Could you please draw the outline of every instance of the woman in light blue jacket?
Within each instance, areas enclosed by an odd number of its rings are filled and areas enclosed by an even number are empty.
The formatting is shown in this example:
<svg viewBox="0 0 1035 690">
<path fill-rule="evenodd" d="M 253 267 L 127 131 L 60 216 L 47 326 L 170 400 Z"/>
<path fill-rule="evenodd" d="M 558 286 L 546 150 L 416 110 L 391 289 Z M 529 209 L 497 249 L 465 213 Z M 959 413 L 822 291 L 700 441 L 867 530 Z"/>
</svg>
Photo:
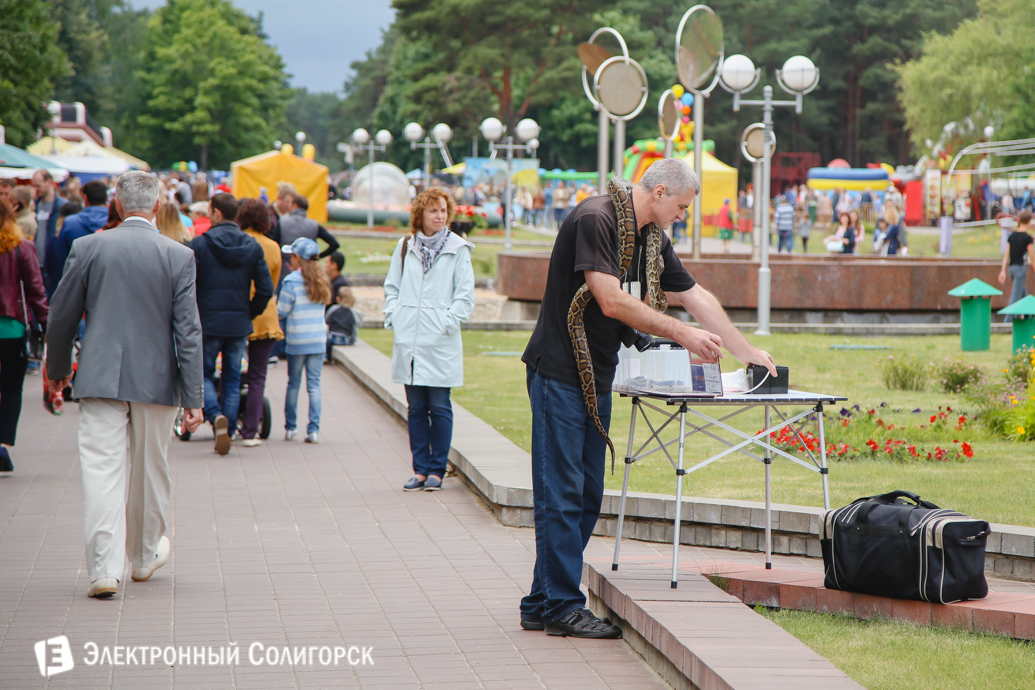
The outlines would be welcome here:
<svg viewBox="0 0 1035 690">
<path fill-rule="evenodd" d="M 408 406 L 408 423 L 414 475 L 404 486 L 405 491 L 439 490 L 442 486 L 452 435 L 453 417 L 450 399 L 450 388 L 463 385 L 463 355 L 460 325 L 470 317 L 474 304 L 474 279 L 471 257 L 473 245 L 449 230 L 455 207 L 452 197 L 441 188 L 424 190 L 414 201 L 411 212 L 412 234 L 400 240 L 394 252 L 385 282 L 385 327 L 394 329 L 392 381 L 405 384 Z"/>
</svg>

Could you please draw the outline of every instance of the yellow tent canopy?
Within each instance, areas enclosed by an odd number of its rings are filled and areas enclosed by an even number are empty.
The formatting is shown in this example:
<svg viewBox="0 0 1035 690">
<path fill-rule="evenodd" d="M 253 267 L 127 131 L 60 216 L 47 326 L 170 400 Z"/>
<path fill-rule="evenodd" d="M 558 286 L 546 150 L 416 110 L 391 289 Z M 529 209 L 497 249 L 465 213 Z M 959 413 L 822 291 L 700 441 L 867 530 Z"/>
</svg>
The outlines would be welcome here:
<svg viewBox="0 0 1035 690">
<path fill-rule="evenodd" d="M 62 154 L 69 149 L 75 146 L 75 143 L 58 137 L 45 136 L 24 149 L 29 153 L 36 156 L 45 155 L 53 155 Z"/>
<path fill-rule="evenodd" d="M 275 198 L 278 183 L 288 182 L 294 185 L 299 194 L 304 195 L 309 200 L 308 217 L 319 222 L 326 222 L 328 218 L 326 202 L 328 196 L 327 167 L 302 158 L 291 153 L 274 150 L 231 163 L 232 188 L 233 194 L 239 198 L 249 197 L 258 198 L 261 193 L 261 188 L 265 188 L 269 198 Z"/>
<path fill-rule="evenodd" d="M 717 235 L 717 226 L 707 222 L 707 217 L 717 214 L 721 208 L 725 199 L 730 199 L 735 210 L 738 191 L 738 172 L 736 168 L 727 165 L 707 151 L 702 151 L 702 191 L 699 199 L 694 202 L 700 204 L 705 221 L 702 228 L 705 235 Z M 693 163 L 693 150 L 675 156 L 686 160 L 692 167 Z M 660 156 L 654 160 L 661 160 Z M 688 224 L 693 225 L 691 220 Z"/>
</svg>

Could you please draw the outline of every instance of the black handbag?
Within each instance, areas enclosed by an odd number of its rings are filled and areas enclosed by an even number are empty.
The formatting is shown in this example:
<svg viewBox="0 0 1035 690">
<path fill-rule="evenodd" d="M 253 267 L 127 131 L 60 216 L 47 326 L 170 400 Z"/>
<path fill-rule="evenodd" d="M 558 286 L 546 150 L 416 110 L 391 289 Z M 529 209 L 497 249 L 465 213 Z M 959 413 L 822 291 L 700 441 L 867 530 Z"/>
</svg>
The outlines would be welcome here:
<svg viewBox="0 0 1035 690">
<path fill-rule="evenodd" d="M 944 603 L 986 597 L 988 589 L 984 573 L 985 547 L 990 528 L 988 522 L 974 519 L 957 511 L 942 509 L 911 492 L 896 491 L 883 495 L 860 498 L 848 506 L 826 512 L 820 534 L 826 588 L 889 597 Z"/>
<path fill-rule="evenodd" d="M 30 317 L 25 295 L 24 282 L 21 277 L 20 258 L 20 248 L 16 246 L 16 257 L 19 273 L 19 284 L 26 329 L 26 333 L 23 337 L 21 352 L 23 357 L 31 361 L 40 361 L 44 358 L 45 348 L 45 335 L 39 323 Z"/>
</svg>

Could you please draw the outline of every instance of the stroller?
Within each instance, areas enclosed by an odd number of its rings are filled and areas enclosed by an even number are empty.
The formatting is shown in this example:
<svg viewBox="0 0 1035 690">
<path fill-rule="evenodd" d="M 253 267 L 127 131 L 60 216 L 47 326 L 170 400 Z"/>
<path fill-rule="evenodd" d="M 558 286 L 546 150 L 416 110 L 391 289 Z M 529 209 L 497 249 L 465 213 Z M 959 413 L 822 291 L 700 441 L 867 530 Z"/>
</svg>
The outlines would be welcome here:
<svg viewBox="0 0 1035 690">
<path fill-rule="evenodd" d="M 267 396 L 263 396 L 263 406 L 259 432 L 259 438 L 264 440 L 268 438 L 271 432 L 272 420 L 271 404 Z M 248 386 L 242 379 L 238 415 L 233 427 L 239 435 L 243 427 L 248 391 Z M 182 441 L 189 441 L 193 434 L 184 427 L 184 411 L 181 407 L 178 413 L 173 428 L 174 433 Z M 221 390 L 221 377 L 217 374 L 213 381 L 217 388 Z M 247 359 L 242 367 L 242 377 L 247 371 Z M 217 362 L 217 372 L 221 370 L 221 356 Z"/>
</svg>

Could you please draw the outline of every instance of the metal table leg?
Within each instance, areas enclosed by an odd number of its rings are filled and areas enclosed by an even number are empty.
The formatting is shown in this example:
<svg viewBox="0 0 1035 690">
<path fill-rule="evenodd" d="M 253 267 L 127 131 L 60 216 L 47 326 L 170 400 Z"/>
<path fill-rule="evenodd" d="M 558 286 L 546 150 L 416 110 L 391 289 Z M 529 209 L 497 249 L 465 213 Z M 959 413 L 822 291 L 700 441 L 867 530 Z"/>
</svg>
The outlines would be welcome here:
<svg viewBox="0 0 1035 690">
<path fill-rule="evenodd" d="M 685 433 L 687 406 L 684 402 L 680 408 L 680 422 L 677 476 L 676 499 L 673 538 L 673 557 L 671 579 L 671 588 L 678 588 L 677 572 L 680 535 L 681 507 L 683 480 L 685 473 L 684 467 Z"/>
<path fill-rule="evenodd" d="M 825 432 L 823 410 L 823 403 L 818 403 L 815 409 L 818 415 L 818 432 L 820 448 L 820 471 L 821 475 L 825 510 L 829 510 L 830 506 L 828 477 L 827 452 L 825 438 Z"/>
<path fill-rule="evenodd" d="M 766 569 L 772 569 L 771 544 L 771 468 L 772 460 L 770 448 L 766 447 L 764 454 L 765 478 L 765 565 Z M 768 404 L 764 406 L 764 428 L 767 433 L 770 426 L 770 407 Z M 768 433 L 765 436 L 767 443 L 772 443 Z"/>
<path fill-rule="evenodd" d="M 631 418 L 625 462 L 623 484 L 620 502 L 620 508 L 616 533 L 616 538 L 612 569 L 614 571 L 618 570 L 620 548 L 625 512 L 631 465 L 634 461 L 632 457 L 633 451 L 634 438 L 637 415 L 639 411 L 639 399 L 635 397 L 632 399 Z"/>
</svg>

